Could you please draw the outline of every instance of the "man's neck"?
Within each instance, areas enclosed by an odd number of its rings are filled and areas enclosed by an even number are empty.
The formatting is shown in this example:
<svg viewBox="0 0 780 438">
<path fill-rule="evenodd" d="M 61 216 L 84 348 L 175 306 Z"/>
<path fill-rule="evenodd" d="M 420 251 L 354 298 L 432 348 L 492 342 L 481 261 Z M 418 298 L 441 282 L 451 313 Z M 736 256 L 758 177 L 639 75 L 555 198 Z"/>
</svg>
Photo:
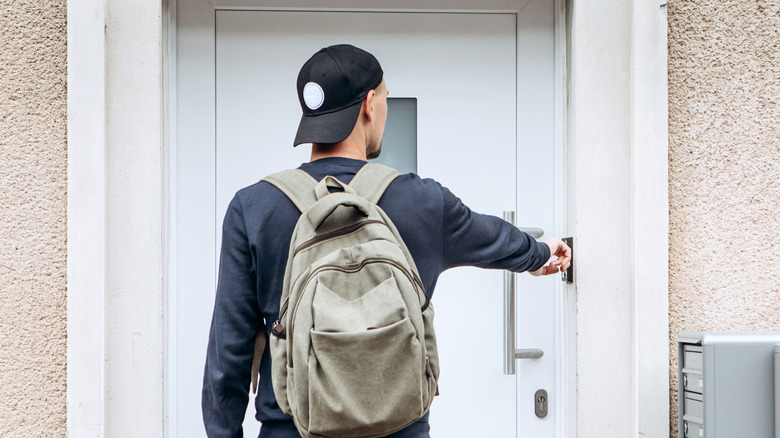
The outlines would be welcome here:
<svg viewBox="0 0 780 438">
<path fill-rule="evenodd" d="M 324 158 L 334 157 L 347 158 L 366 161 L 367 159 L 365 146 L 361 147 L 356 143 L 350 141 L 349 137 L 348 139 L 340 143 L 324 145 L 316 144 L 312 145 L 311 161 L 313 161 Z"/>
</svg>

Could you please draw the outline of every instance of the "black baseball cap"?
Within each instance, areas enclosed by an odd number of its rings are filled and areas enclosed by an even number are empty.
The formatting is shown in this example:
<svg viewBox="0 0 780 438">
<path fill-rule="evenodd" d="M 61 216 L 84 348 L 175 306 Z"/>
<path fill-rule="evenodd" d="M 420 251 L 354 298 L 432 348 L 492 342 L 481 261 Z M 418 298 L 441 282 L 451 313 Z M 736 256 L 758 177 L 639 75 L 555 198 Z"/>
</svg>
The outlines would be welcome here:
<svg viewBox="0 0 780 438">
<path fill-rule="evenodd" d="M 341 44 L 323 48 L 312 56 L 303 66 L 297 78 L 297 90 L 299 100 L 303 113 L 294 142 L 294 146 L 304 143 L 337 143 L 347 138 L 355 127 L 363 100 L 369 91 L 379 86 L 383 78 L 383 70 L 374 56 L 364 50 L 348 44 Z"/>
</svg>

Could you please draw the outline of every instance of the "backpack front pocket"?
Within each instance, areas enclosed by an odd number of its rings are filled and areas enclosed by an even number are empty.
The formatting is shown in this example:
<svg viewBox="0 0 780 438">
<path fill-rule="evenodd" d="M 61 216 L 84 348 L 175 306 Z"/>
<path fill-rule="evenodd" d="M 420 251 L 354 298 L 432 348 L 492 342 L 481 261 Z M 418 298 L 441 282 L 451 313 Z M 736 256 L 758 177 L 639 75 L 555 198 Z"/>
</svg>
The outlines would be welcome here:
<svg viewBox="0 0 780 438">
<path fill-rule="evenodd" d="M 309 360 L 309 431 L 314 434 L 346 438 L 370 436 L 382 436 L 396 431 L 419 418 L 424 413 L 422 388 L 424 371 L 424 363 L 421 346 L 414 327 L 408 317 L 387 326 L 349 332 L 329 332 L 311 331 L 311 350 Z"/>
</svg>

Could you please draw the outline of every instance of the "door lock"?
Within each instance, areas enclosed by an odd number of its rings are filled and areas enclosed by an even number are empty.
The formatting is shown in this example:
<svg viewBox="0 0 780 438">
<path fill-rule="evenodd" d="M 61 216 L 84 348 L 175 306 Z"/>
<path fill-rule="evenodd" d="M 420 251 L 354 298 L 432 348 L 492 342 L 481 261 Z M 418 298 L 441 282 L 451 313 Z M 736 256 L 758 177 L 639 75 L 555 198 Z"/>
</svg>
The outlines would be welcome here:
<svg viewBox="0 0 780 438">
<path fill-rule="evenodd" d="M 571 252 L 572 254 L 569 268 L 565 271 L 563 271 L 561 276 L 561 280 L 568 284 L 572 284 L 574 281 L 574 262 L 573 264 L 574 256 L 574 252 L 573 237 L 567 237 L 560 239 L 567 245 L 571 248 Z"/>
<path fill-rule="evenodd" d="M 548 413 L 548 394 L 546 390 L 542 389 L 536 391 L 534 398 L 535 413 L 538 418 L 545 418 Z"/>
</svg>

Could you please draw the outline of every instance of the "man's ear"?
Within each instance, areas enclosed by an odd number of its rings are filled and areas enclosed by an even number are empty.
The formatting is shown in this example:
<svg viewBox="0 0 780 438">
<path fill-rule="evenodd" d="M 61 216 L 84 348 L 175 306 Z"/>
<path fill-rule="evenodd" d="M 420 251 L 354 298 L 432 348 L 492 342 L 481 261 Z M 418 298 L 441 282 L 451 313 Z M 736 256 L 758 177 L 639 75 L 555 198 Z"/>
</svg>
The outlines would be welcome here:
<svg viewBox="0 0 780 438">
<path fill-rule="evenodd" d="M 368 121 L 373 121 L 374 107 L 373 103 L 375 95 L 376 95 L 376 91 L 372 89 L 368 92 L 364 101 L 362 110 L 364 113 Z"/>
</svg>

